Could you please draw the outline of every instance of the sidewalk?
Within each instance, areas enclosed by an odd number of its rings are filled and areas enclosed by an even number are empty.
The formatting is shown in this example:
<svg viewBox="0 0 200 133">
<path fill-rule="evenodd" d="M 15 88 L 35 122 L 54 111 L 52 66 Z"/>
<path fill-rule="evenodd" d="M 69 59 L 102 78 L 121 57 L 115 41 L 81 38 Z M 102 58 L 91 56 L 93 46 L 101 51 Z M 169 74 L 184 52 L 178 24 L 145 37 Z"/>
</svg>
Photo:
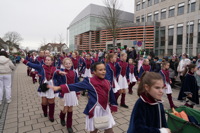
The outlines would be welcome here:
<svg viewBox="0 0 200 133">
<path fill-rule="evenodd" d="M 38 83 L 33 84 L 31 78 L 26 75 L 26 71 L 27 67 L 23 64 L 19 64 L 14 73 L 12 92 L 12 102 L 8 106 L 7 113 L 5 119 L 5 124 L 3 128 L 3 133 L 24 133 L 22 132 L 31 133 L 67 133 L 66 128 L 60 125 L 59 112 L 60 112 L 57 106 L 55 108 L 55 120 L 53 123 L 49 121 L 47 117 L 43 117 L 43 114 L 41 108 L 41 98 L 37 95 L 37 91 Z M 129 107 L 129 109 L 119 107 L 118 112 L 114 114 L 114 118 L 116 122 L 114 129 L 114 133 L 124 133 L 127 131 L 129 123 L 131 113 L 135 102 L 138 98 L 136 95 L 136 89 L 134 89 L 134 94 L 132 95 L 127 94 L 126 98 L 126 102 Z M 84 111 L 85 106 L 87 102 L 87 97 L 81 96 L 78 107 L 74 107 L 73 116 L 73 129 L 75 133 L 88 133 L 84 130 L 85 126 L 85 116 L 82 112 Z M 173 95 L 175 106 L 179 106 L 184 104 L 176 100 L 179 90 L 173 90 Z M 169 109 L 168 101 L 165 95 L 163 99 L 165 101 L 164 104 L 165 109 Z M 200 110 L 200 106 L 194 108 Z"/>
</svg>

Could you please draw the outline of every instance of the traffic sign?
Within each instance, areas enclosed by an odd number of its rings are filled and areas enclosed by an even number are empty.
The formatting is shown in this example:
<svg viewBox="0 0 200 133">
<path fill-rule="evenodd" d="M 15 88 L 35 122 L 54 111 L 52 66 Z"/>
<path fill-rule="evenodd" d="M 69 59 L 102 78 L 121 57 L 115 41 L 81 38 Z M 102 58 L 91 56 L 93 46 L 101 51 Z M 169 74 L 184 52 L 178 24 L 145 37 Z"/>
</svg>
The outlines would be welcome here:
<svg viewBox="0 0 200 133">
<path fill-rule="evenodd" d="M 137 41 L 133 41 L 133 45 L 137 45 Z"/>
<path fill-rule="evenodd" d="M 142 45 L 142 41 L 138 41 L 137 43 L 138 47 L 141 47 Z"/>
</svg>

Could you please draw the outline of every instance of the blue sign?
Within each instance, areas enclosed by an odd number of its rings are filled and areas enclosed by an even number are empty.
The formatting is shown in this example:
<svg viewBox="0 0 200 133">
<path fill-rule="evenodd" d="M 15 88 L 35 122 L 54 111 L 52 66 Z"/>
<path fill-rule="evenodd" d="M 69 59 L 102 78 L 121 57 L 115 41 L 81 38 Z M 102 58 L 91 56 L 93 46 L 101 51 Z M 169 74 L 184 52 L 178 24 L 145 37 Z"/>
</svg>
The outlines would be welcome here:
<svg viewBox="0 0 200 133">
<path fill-rule="evenodd" d="M 141 47 L 142 45 L 142 41 L 138 41 L 137 43 L 138 47 Z"/>
<path fill-rule="evenodd" d="M 137 41 L 133 41 L 133 45 L 137 45 Z"/>
</svg>

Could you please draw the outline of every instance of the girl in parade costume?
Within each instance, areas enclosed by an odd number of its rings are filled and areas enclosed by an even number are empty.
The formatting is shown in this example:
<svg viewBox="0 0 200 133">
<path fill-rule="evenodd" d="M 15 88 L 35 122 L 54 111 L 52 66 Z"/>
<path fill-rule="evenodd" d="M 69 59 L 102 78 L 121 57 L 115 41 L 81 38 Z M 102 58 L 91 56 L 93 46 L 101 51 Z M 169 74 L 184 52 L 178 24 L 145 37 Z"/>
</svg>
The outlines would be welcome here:
<svg viewBox="0 0 200 133">
<path fill-rule="evenodd" d="M 25 59 L 29 61 L 31 60 L 31 53 L 28 53 Z M 31 75 L 30 74 L 31 68 L 29 67 L 27 67 L 27 76 Z"/>
<path fill-rule="evenodd" d="M 92 133 L 97 133 L 98 129 L 97 130 L 94 126 L 94 119 L 104 116 L 108 117 L 108 124 L 101 130 L 105 130 L 105 133 L 113 133 L 112 127 L 115 125 L 115 121 L 110 111 L 115 112 L 117 111 L 117 106 L 115 98 L 112 89 L 108 80 L 104 79 L 106 74 L 105 65 L 102 63 L 95 63 L 93 66 L 93 70 L 94 76 L 91 78 L 86 78 L 81 82 L 73 84 L 69 84 L 61 85 L 58 87 L 55 86 L 50 88 L 53 88 L 55 92 L 56 91 L 61 89 L 61 95 L 65 95 L 63 94 L 68 93 L 71 91 L 77 91 L 75 92 L 81 91 L 87 89 L 88 91 L 88 97 L 89 95 L 88 103 L 84 111 L 84 114 L 86 114 L 86 129 Z"/>
<path fill-rule="evenodd" d="M 140 97 L 136 102 L 134 107 L 132 113 L 129 126 L 127 133 L 171 133 L 167 126 L 165 115 L 165 113 L 162 102 L 163 89 L 164 85 L 162 77 L 160 74 L 153 72 L 144 72 L 141 78 L 141 81 L 138 87 L 138 96 Z"/>
<path fill-rule="evenodd" d="M 72 53 L 72 55 L 71 60 L 73 64 L 72 68 L 75 72 L 76 70 L 76 72 L 79 76 L 78 66 L 79 68 L 79 61 L 77 57 L 76 53 Z"/>
<path fill-rule="evenodd" d="M 119 95 L 120 95 L 118 91 L 120 90 L 120 87 L 117 81 L 117 78 L 119 74 L 119 71 L 116 70 L 120 68 L 116 66 L 117 55 L 116 55 L 113 53 L 109 53 L 107 56 L 106 63 L 107 61 L 106 68 L 106 74 L 105 79 L 109 80 L 111 85 L 113 89 L 113 91 L 115 94 L 115 98 L 119 97 Z"/>
<path fill-rule="evenodd" d="M 129 65 L 129 75 L 130 83 L 128 88 L 129 90 L 129 94 L 132 94 L 133 92 L 132 87 L 133 89 L 133 87 L 137 81 L 136 77 L 137 73 L 137 69 L 134 65 L 133 63 L 133 59 L 129 59 L 128 61 Z"/>
<path fill-rule="evenodd" d="M 42 99 L 42 108 L 44 116 L 47 117 L 47 109 L 49 105 L 49 120 L 52 122 L 54 122 L 54 118 L 55 102 L 55 97 L 59 94 L 50 89 L 45 92 L 42 92 L 41 88 L 41 84 L 42 85 L 45 83 L 49 85 L 54 85 L 53 78 L 56 71 L 56 67 L 52 66 L 53 60 L 54 59 L 50 56 L 47 56 L 45 59 L 44 63 L 43 65 L 39 64 L 35 64 L 23 59 L 20 60 L 26 65 L 30 67 L 35 69 L 39 74 L 40 76 L 41 74 L 40 87 L 38 89 L 39 95 Z"/>
<path fill-rule="evenodd" d="M 118 67 L 119 65 L 119 69 L 118 69 L 120 74 L 119 75 L 118 79 L 118 83 L 120 87 L 120 89 L 118 93 L 119 93 L 118 97 L 116 97 L 116 102 L 119 96 L 120 94 L 121 96 L 121 102 L 120 106 L 125 107 L 123 108 L 128 108 L 128 107 L 125 103 L 126 89 L 128 88 L 129 80 L 129 66 L 127 62 L 126 63 L 127 58 L 127 54 L 122 52 L 120 55 L 120 59 L 121 59 L 117 64 Z"/>
<path fill-rule="evenodd" d="M 34 71 L 36 70 L 32 68 L 30 74 L 30 75 L 32 78 L 33 83 L 34 85 L 37 81 L 36 77 L 37 71 Z M 37 54 L 34 52 L 33 52 L 31 57 L 30 58 L 30 62 L 35 64 L 36 62 Z"/>
<path fill-rule="evenodd" d="M 94 62 L 95 61 L 91 59 L 91 55 L 90 54 L 86 54 L 86 58 L 83 63 L 82 67 L 80 71 L 81 71 L 82 74 L 83 72 L 82 77 L 84 78 L 88 77 L 92 77 L 92 72 L 91 67 Z M 84 97 L 85 95 L 86 90 L 84 90 L 82 94 Z"/>
<path fill-rule="evenodd" d="M 63 59 L 67 56 L 65 56 L 65 52 L 61 53 L 60 57 L 58 59 L 58 64 L 57 68 L 60 69 L 58 68 L 62 68 L 62 63 Z"/>
<path fill-rule="evenodd" d="M 94 53 L 93 54 L 93 58 L 94 62 L 98 62 L 99 60 L 98 54 L 96 52 Z"/>
<path fill-rule="evenodd" d="M 195 78 L 194 74 L 197 70 L 197 68 L 195 64 L 191 64 L 186 67 L 186 69 L 187 73 L 185 77 L 184 82 L 183 81 L 182 85 L 178 98 L 178 100 L 182 100 L 186 99 L 185 107 L 186 106 L 193 108 L 193 107 L 195 104 L 199 104 L 198 87 L 197 82 Z"/>
<path fill-rule="evenodd" d="M 62 97 L 59 95 L 61 97 L 60 102 L 64 104 L 64 108 L 60 111 L 60 115 L 61 125 L 64 126 L 65 126 L 65 115 L 67 114 L 66 122 L 66 126 L 69 133 L 73 133 L 72 124 L 73 106 L 77 106 L 78 105 L 78 101 L 75 90 L 70 92 L 71 93 L 67 93 Z M 76 71 L 71 70 L 72 65 L 72 60 L 70 58 L 67 58 L 63 59 L 63 65 L 65 68 L 66 69 L 61 69 L 61 71 L 57 72 L 54 77 L 58 84 L 55 85 L 67 84 L 71 84 L 79 82 L 78 81 L 78 79 Z"/>
<path fill-rule="evenodd" d="M 99 61 L 105 64 L 106 63 L 106 59 L 108 54 L 106 53 L 105 52 L 104 57 Z"/>
<path fill-rule="evenodd" d="M 164 91 L 164 92 L 167 96 L 170 106 L 170 108 L 172 108 L 176 107 L 173 102 L 172 97 L 172 89 L 170 85 L 171 84 L 171 80 L 169 76 L 169 69 L 170 63 L 165 61 L 165 62 L 162 63 L 162 70 L 161 68 L 160 73 L 163 78 L 164 83 L 164 87 L 165 87 L 163 91 Z"/>
<path fill-rule="evenodd" d="M 139 74 L 140 70 L 140 69 L 143 64 L 144 60 L 142 55 L 140 55 L 138 62 L 138 67 L 137 65 L 138 71 Z"/>
<path fill-rule="evenodd" d="M 88 54 L 87 53 L 86 58 L 83 63 L 81 70 L 83 73 L 82 77 L 85 77 L 83 78 L 88 77 L 92 77 L 91 68 L 91 67 L 94 62 L 91 58 L 91 56 L 92 55 Z"/>
<path fill-rule="evenodd" d="M 140 81 L 141 75 L 142 77 L 143 72 L 149 71 L 150 73 L 151 69 L 151 66 L 149 64 L 149 60 L 147 59 L 146 58 L 143 62 L 143 64 L 140 68 L 139 74 L 138 77 Z"/>
</svg>

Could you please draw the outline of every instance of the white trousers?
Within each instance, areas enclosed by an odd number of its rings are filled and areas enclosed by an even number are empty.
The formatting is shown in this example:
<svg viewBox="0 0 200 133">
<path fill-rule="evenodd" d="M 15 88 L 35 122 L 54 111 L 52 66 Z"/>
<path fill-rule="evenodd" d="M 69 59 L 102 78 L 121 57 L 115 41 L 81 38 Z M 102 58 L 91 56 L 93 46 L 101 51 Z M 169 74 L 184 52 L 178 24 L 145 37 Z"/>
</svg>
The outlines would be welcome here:
<svg viewBox="0 0 200 133">
<path fill-rule="evenodd" d="M 0 75 L 0 101 L 2 101 L 3 97 L 3 91 L 5 87 L 6 96 L 6 99 L 9 100 L 11 99 L 11 74 L 6 74 L 4 75 Z"/>
</svg>

